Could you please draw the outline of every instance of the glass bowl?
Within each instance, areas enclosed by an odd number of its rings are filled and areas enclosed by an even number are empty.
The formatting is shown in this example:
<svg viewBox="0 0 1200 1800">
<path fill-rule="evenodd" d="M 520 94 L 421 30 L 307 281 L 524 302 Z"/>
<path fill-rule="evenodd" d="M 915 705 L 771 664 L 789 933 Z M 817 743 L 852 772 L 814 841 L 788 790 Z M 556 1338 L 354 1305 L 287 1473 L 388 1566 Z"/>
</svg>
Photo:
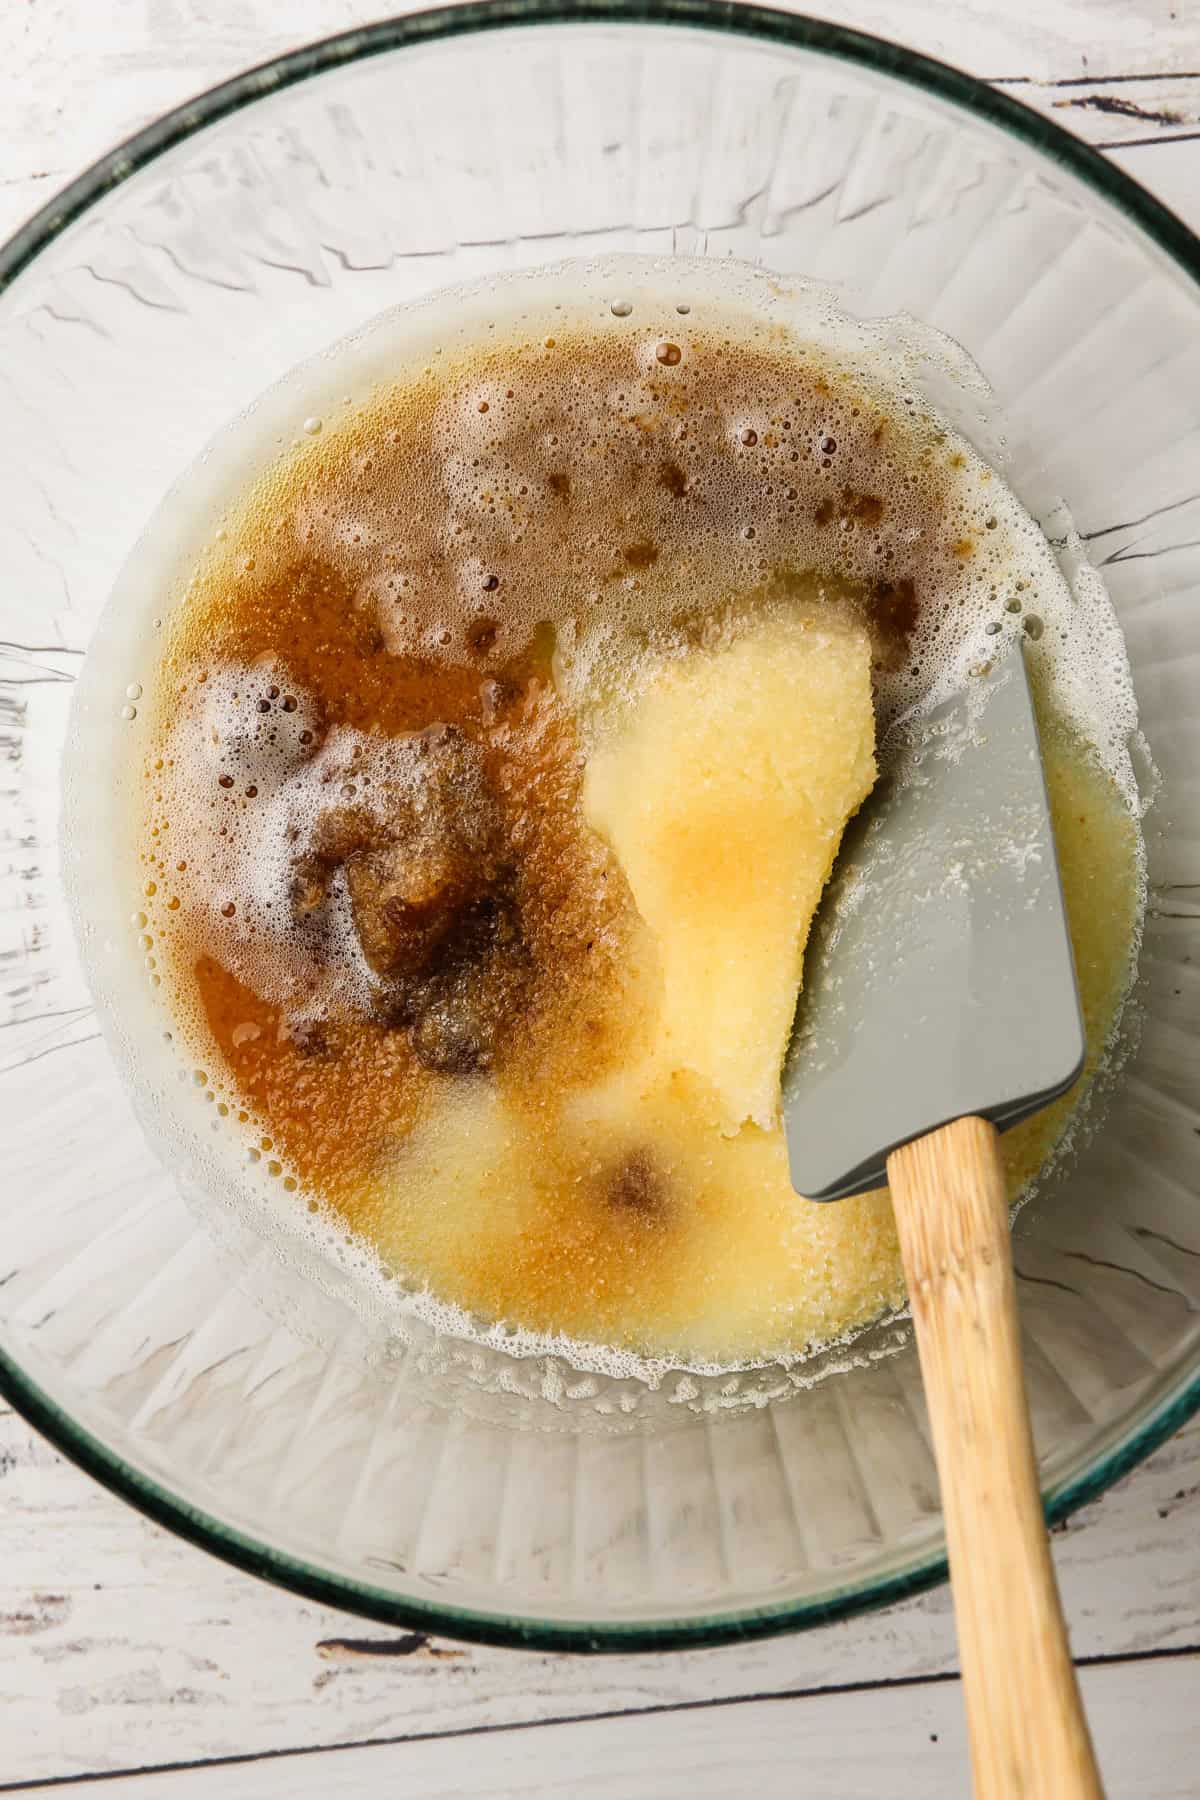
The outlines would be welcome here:
<svg viewBox="0 0 1200 1800">
<path fill-rule="evenodd" d="M 244 1227 L 198 1226 L 182 1179 L 154 1159 L 96 1019 L 67 914 L 59 834 L 60 766 L 73 688 L 116 573 L 161 497 L 219 427 L 283 372 L 388 306 L 460 281 L 582 254 L 735 257 L 834 284 L 870 315 L 908 311 L 964 344 L 991 382 L 1007 422 L 1007 475 L 1068 562 L 1083 549 L 1102 569 L 1126 633 L 1158 796 L 1147 820 L 1150 901 L 1136 1002 L 1137 1040 L 1088 1141 L 1018 1218 L 1015 1236 L 1029 1385 L 1046 1502 L 1055 1518 L 1116 1479 L 1200 1404 L 1200 1115 L 1196 1111 L 1200 982 L 1200 424 L 1200 246 L 1185 228 L 1125 177 L 1051 124 L 973 81 L 905 50 L 809 19 L 697 0 L 605 0 L 586 5 L 500 0 L 388 22 L 279 59 L 170 115 L 94 166 L 0 252 L 1 510 L 4 580 L 0 595 L 0 1119 L 0 1387 L 75 1460 L 172 1530 L 263 1576 L 363 1615 L 480 1639 L 583 1650 L 702 1644 L 798 1627 L 892 1599 L 945 1576 L 941 1517 L 916 1358 L 903 1326 L 883 1327 L 802 1367 L 721 1379 L 668 1374 L 655 1390 L 430 1336 L 378 1343 L 336 1292 L 319 1292 Z"/>
</svg>

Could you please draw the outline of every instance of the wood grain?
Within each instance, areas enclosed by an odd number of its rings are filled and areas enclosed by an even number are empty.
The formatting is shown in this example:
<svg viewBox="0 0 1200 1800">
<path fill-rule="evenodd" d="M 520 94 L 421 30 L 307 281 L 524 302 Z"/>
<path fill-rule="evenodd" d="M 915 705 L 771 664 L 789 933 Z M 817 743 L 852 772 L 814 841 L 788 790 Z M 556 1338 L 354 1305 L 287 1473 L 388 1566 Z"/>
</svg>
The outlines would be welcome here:
<svg viewBox="0 0 1200 1800">
<path fill-rule="evenodd" d="M 882 1796 L 912 1796 L 914 1800 L 961 1800 L 967 1788 L 967 1758 L 959 1684 L 947 1682 L 663 1712 L 619 1720 L 595 1720 L 346 1750 L 334 1755 L 299 1755 L 116 1780 L 99 1786 L 69 1784 L 56 1790 L 57 1800 L 326 1800 L 360 1800 L 363 1795 L 401 1795 L 411 1800 L 689 1800 L 881 1800 Z M 1144 1663 L 1085 1671 L 1082 1683 L 1115 1800 L 1181 1800 L 1195 1795 L 1193 1714 L 1200 1658 L 1184 1658 L 1162 1665 Z"/>
<path fill-rule="evenodd" d="M 1024 1380 L 1009 1229 L 1009 1208 L 998 1132 L 987 1120 L 967 1116 L 891 1153 L 887 1167 L 914 1321 L 941 1489 L 977 1800 L 1100 1800 L 1100 1783 L 1073 1667 L 1044 1524 Z"/>
<path fill-rule="evenodd" d="M 1050 118 L 1096 148 L 1110 150 L 1121 147 L 1150 146 L 1192 138 L 1200 128 L 1200 75 L 1123 77 L 1115 80 L 1072 79 L 1061 82 L 1005 82 L 1000 84 L 1008 94 Z"/>
</svg>

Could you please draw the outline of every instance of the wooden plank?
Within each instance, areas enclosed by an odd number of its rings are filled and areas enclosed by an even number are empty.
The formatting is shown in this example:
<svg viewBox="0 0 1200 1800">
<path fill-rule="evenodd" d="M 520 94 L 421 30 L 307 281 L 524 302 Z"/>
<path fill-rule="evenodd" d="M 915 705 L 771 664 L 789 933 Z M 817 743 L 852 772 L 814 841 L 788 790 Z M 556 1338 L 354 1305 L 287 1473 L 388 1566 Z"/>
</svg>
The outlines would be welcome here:
<svg viewBox="0 0 1200 1800">
<path fill-rule="evenodd" d="M 388 1630 L 305 1602 L 243 1576 L 153 1527 L 57 1457 L 12 1415 L 0 1420 L 0 1500 L 4 1553 L 0 1571 L 0 1780 L 13 1781 L 388 1737 L 945 1673 L 956 1666 L 948 1595 L 945 1589 L 888 1611 L 795 1637 L 702 1653 L 590 1659 L 453 1645 Z M 1054 1540 L 1075 1652 L 1089 1658 L 1200 1644 L 1200 1425 L 1197 1421 L 1098 1504 L 1084 1510 Z"/>
<path fill-rule="evenodd" d="M 1152 146 L 1118 148 L 1108 153 L 1109 159 L 1150 190 L 1195 231 L 1200 231 L 1200 142 L 1195 139 L 1164 140 Z"/>
<path fill-rule="evenodd" d="M 1130 76 L 1101 82 L 1076 78 L 1051 82 L 1009 81 L 998 84 L 1009 95 L 1053 120 L 1094 147 L 1106 150 L 1124 146 L 1146 147 L 1177 141 L 1193 141 L 1200 133 L 1200 74 Z"/>
<path fill-rule="evenodd" d="M 900 1790 L 930 1800 L 957 1800 L 969 1786 L 959 1683 L 954 1681 L 699 1709 L 449 1738 L 197 1768 L 103 1783 L 103 1800 L 140 1800 L 150 1789 L 159 1800 L 268 1800 L 285 1793 L 293 1800 L 340 1800 L 375 1792 L 442 1800 L 552 1800 L 567 1793 L 575 1800 L 672 1800 L 728 1800 L 728 1796 L 753 1793 L 761 1800 L 795 1800 L 797 1794 L 867 1800 Z M 1195 1707 L 1200 1657 L 1118 1664 L 1085 1670 L 1082 1684 L 1109 1793 L 1147 1800 L 1181 1800 L 1194 1793 Z M 63 1800 L 95 1795 L 95 1788 L 72 1783 L 57 1790 Z"/>
</svg>

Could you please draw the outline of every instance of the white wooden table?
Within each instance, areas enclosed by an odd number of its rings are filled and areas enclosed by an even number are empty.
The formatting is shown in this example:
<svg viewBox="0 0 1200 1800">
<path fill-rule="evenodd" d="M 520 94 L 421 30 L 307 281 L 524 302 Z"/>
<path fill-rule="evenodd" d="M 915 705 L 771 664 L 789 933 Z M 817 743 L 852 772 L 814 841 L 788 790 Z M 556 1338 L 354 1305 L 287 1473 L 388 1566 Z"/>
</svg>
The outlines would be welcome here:
<svg viewBox="0 0 1200 1800">
<path fill-rule="evenodd" d="M 66 1464 L 18 1418 L 0 1409 L 0 1793 L 43 1785 L 104 1800 L 359 1794 L 368 1790 L 407 1795 L 806 1796 L 874 1800 L 886 1792 L 932 1799 L 967 1792 L 966 1756 L 948 1592 L 799 1637 L 720 1651 L 591 1660 L 464 1647 L 374 1627 L 263 1586 L 162 1533 Z M 238 68 L 376 14 L 368 0 L 0 0 L 0 237 L 119 137 Z M 1149 1800 L 1200 1794 L 1200 1419 L 1056 1537 L 1056 1557 L 1109 1795 Z M 1099 147 L 1200 227 L 1200 13 L 1197 0 L 1040 0 L 1034 25 L 1030 0 L 835 0 L 816 11 L 911 43 L 995 81 Z"/>
</svg>

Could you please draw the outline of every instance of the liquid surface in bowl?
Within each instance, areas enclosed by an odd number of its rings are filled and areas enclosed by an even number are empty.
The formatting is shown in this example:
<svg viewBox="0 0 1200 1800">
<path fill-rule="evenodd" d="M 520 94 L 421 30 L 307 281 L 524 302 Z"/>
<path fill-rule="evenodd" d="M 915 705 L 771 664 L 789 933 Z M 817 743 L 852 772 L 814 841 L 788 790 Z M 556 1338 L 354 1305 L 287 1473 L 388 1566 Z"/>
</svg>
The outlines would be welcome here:
<svg viewBox="0 0 1200 1800">
<path fill-rule="evenodd" d="M 1094 1071 L 1126 990 L 1138 917 L 1139 837 L 1110 724 L 1125 698 L 1104 596 L 1072 598 L 1041 535 L 991 469 L 880 363 L 745 315 L 646 296 L 589 309 L 558 303 L 499 320 L 474 340 L 408 368 L 304 431 L 234 504 L 171 613 L 149 698 L 138 822 L 143 943 L 219 1115 L 319 1230 L 350 1231 L 418 1301 L 465 1325 L 708 1365 L 793 1355 L 873 1319 L 903 1296 L 887 1194 L 813 1207 L 792 1194 L 778 1115 L 778 1077 L 807 929 L 846 820 L 870 789 L 889 720 L 956 682 L 1012 628 L 1035 641 L 1046 765 Z M 1082 1089 L 1004 1139 L 1014 1193 L 1036 1173 L 1067 1125 Z"/>
</svg>

